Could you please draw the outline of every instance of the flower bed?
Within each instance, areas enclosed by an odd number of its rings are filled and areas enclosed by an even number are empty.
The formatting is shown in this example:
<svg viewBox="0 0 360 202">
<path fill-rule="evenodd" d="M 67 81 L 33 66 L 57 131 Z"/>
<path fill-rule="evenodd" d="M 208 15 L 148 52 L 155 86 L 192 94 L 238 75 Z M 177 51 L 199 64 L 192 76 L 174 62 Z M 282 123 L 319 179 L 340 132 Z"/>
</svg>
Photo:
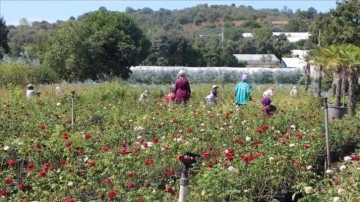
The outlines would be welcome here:
<svg viewBox="0 0 360 202">
<path fill-rule="evenodd" d="M 0 179 L 3 183 L 0 194 L 9 201 L 71 201 L 111 200 L 120 201 L 177 201 L 179 189 L 179 182 L 175 177 L 180 175 L 181 163 L 177 158 L 187 151 L 200 155 L 193 167 L 189 172 L 190 182 L 188 196 L 188 201 L 246 201 L 260 199 L 270 200 L 282 193 L 302 190 L 300 182 L 313 182 L 321 178 L 312 169 L 318 156 L 325 151 L 324 120 L 324 113 L 318 101 L 304 94 L 298 99 L 287 98 L 288 89 L 277 89 L 273 102 L 279 109 L 272 118 L 264 118 L 261 111 L 260 100 L 261 92 L 255 89 L 254 96 L 255 100 L 245 107 L 238 110 L 232 103 L 234 85 L 227 85 L 221 90 L 222 102 L 219 106 L 205 106 L 203 100 L 210 87 L 203 85 L 193 85 L 194 93 L 188 106 L 179 106 L 167 103 L 161 98 L 165 93 L 163 85 L 150 90 L 151 101 L 141 103 L 138 99 L 145 86 L 135 87 L 123 84 L 112 83 L 97 85 L 90 88 L 85 87 L 67 86 L 62 96 L 55 96 L 52 89 L 40 89 L 42 93 L 41 97 L 30 100 L 25 100 L 22 89 L 12 88 L 2 97 L 0 135 L 3 147 Z M 355 120 L 345 119 L 330 121 L 331 142 L 332 150 L 349 141 L 358 139 L 358 127 Z M 70 94 L 71 90 L 76 90 L 75 123 L 71 122 L 71 103 Z"/>
</svg>

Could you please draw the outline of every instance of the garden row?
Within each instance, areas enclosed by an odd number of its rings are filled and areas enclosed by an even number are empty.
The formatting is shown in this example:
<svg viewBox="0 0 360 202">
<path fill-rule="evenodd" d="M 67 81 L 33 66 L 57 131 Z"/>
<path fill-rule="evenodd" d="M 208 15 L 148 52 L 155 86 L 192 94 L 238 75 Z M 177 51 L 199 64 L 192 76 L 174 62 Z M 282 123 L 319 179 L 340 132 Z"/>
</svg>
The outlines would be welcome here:
<svg viewBox="0 0 360 202">
<path fill-rule="evenodd" d="M 1 196 L 11 201 L 25 200 L 30 201 L 97 201 L 101 200 L 128 201 L 176 201 L 179 193 L 179 181 L 175 178 L 180 175 L 182 163 L 177 159 L 187 151 L 200 155 L 193 167 L 189 172 L 190 182 L 188 196 L 188 201 L 250 201 L 263 199 L 270 200 L 282 193 L 301 191 L 307 198 L 304 188 L 308 186 L 316 187 L 318 181 L 324 177 L 315 172 L 316 158 L 325 151 L 324 112 L 318 101 L 301 91 L 299 98 L 288 98 L 288 89 L 277 88 L 272 102 L 279 109 L 272 118 L 263 118 L 260 102 L 261 91 L 254 85 L 254 100 L 245 107 L 238 109 L 233 105 L 233 93 L 234 85 L 224 85 L 220 90 L 221 102 L 219 106 L 206 106 L 202 100 L 209 91 L 207 85 L 193 84 L 193 95 L 188 106 L 178 106 L 164 101 L 162 96 L 166 93 L 166 86 L 159 86 L 150 91 L 151 99 L 147 102 L 138 101 L 139 95 L 147 86 L 134 86 L 113 82 L 91 86 L 64 86 L 64 94 L 56 97 L 53 89 L 43 87 L 41 96 L 30 100 L 25 99 L 24 90 L 18 87 L 11 87 L 3 92 L 5 96 L 1 96 L 0 129 L 1 146 L 4 150 L 1 154 Z M 330 120 L 331 149 L 335 150 L 350 140 L 358 141 L 358 119 Z M 75 123 L 71 122 L 71 93 L 74 89 L 76 93 L 75 108 Z M 345 195 L 350 200 L 359 199 L 359 192 L 354 192 L 351 196 Z M 322 193 L 321 200 L 331 196 Z"/>
</svg>

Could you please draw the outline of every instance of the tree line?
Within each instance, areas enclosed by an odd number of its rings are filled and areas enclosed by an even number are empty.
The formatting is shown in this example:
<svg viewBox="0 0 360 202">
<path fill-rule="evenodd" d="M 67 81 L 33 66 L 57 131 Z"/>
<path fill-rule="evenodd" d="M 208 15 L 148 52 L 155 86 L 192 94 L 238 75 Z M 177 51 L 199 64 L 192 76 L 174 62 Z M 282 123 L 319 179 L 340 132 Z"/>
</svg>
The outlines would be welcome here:
<svg viewBox="0 0 360 202">
<path fill-rule="evenodd" d="M 223 66 L 240 67 L 246 65 L 237 61 L 233 54 L 239 53 L 248 54 L 274 54 L 279 58 L 290 53 L 291 49 L 310 49 L 314 43 L 310 41 L 301 41 L 294 44 L 289 42 L 285 35 L 273 36 L 272 31 L 311 31 L 312 23 L 320 14 L 312 7 L 305 11 L 297 10 L 295 12 L 285 7 L 281 10 L 275 9 L 262 9 L 256 10 L 251 7 L 230 5 L 209 6 L 205 3 L 194 7 L 178 10 L 161 9 L 157 11 L 148 8 L 138 9 L 127 8 L 125 12 L 109 11 L 105 7 L 101 7 L 96 11 L 85 13 L 77 17 L 71 17 L 66 21 L 58 21 L 54 23 L 49 23 L 45 21 L 31 23 L 23 18 L 18 26 L 6 26 L 5 20 L 1 18 L 1 44 L 0 57 L 7 54 L 13 57 L 27 57 L 31 59 L 38 59 L 42 65 L 56 72 L 64 80 L 82 80 L 88 78 L 97 79 L 110 76 L 120 76 L 127 79 L 131 73 L 130 67 L 138 65 L 175 66 L 209 66 Z M 270 23 L 275 20 L 289 22 L 281 27 L 275 27 Z M 253 32 L 253 38 L 243 38 L 243 32 Z"/>
</svg>

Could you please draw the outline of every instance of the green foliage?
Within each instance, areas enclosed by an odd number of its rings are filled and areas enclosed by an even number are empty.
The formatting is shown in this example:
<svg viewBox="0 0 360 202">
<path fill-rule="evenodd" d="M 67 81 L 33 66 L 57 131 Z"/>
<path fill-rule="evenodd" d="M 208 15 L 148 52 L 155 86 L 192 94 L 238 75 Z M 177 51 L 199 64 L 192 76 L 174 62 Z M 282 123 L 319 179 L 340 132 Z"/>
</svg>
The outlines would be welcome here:
<svg viewBox="0 0 360 202">
<path fill-rule="evenodd" d="M 8 33 L 9 31 L 5 23 L 5 19 L 4 21 L 3 17 L 0 17 L 0 60 L 3 58 L 4 54 L 5 54 L 9 53 L 10 49 L 9 50 L 8 39 Z"/>
<path fill-rule="evenodd" d="M 360 45 L 360 11 L 360 2 L 357 0 L 351 0 L 347 1 L 338 1 L 336 9 L 333 9 L 328 13 L 317 15 L 312 25 L 311 32 L 313 37 L 312 39 L 315 43 L 319 44 L 319 39 L 323 47 L 332 45 L 349 44 Z"/>
<path fill-rule="evenodd" d="M 58 77 L 56 73 L 51 69 L 48 68 L 44 66 L 36 66 L 36 67 L 29 64 L 23 63 L 0 63 L 0 86 L 8 86 L 9 84 L 16 85 L 24 86 L 30 83 L 54 83 L 58 81 Z"/>
<path fill-rule="evenodd" d="M 10 84 L 17 85 L 21 85 L 23 86 L 29 83 L 30 83 L 32 77 L 31 76 L 31 69 L 29 65 L 23 64 L 1 64 L 0 62 L 0 82 L 1 86 L 6 86 Z"/>
<path fill-rule="evenodd" d="M 89 13 L 77 21 L 73 20 L 66 22 L 57 30 L 52 34 L 48 41 L 45 51 L 44 64 L 53 69 L 62 79 L 69 80 L 84 80 L 88 78 L 95 79 L 101 78 L 103 75 L 110 76 L 119 76 L 123 78 L 128 78 L 131 72 L 129 67 L 139 65 L 147 56 L 150 43 L 145 37 L 142 32 L 135 24 L 132 19 L 125 14 L 118 12 L 112 12 L 103 10 Z"/>
<path fill-rule="evenodd" d="M 244 71 L 238 70 L 229 70 L 218 68 L 209 68 L 205 69 L 192 69 L 194 70 L 186 69 L 188 77 L 191 83 L 214 83 L 212 82 L 221 83 L 236 83 L 240 81 L 241 76 Z M 145 69 L 138 69 L 134 71 L 128 82 L 132 83 L 151 84 L 170 84 L 174 82 L 177 76 L 179 70 L 175 69 L 166 69 L 166 67 L 149 67 Z M 262 84 L 268 84 L 272 83 L 283 84 L 297 84 L 302 77 L 302 71 L 265 71 L 260 71 L 251 73 L 250 78 L 251 82 Z"/>
</svg>

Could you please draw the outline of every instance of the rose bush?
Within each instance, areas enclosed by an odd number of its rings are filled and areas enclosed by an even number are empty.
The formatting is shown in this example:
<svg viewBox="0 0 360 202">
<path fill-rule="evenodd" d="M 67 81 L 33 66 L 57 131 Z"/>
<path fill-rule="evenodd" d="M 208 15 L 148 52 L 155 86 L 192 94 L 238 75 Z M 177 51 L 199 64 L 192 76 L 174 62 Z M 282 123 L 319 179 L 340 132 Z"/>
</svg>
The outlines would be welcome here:
<svg viewBox="0 0 360 202">
<path fill-rule="evenodd" d="M 227 85 L 220 90 L 221 104 L 217 106 L 206 106 L 203 100 L 209 91 L 206 85 L 193 85 L 193 93 L 190 103 L 186 106 L 165 103 L 163 97 L 167 91 L 167 86 L 134 86 L 114 83 L 91 86 L 65 86 L 63 95 L 56 96 L 52 89 L 43 87 L 41 96 L 27 101 L 20 87 L 11 87 L 4 91 L 6 95 L 1 97 L 0 128 L 2 162 L 0 179 L 2 183 L 0 195 L 7 200 L 16 201 L 97 201 L 101 200 L 128 201 L 176 201 L 179 193 L 179 179 L 182 163 L 177 159 L 187 151 L 200 155 L 189 174 L 190 182 L 188 196 L 189 201 L 244 201 L 266 199 L 272 199 L 280 193 L 300 191 L 306 196 L 329 198 L 323 191 L 319 194 L 316 182 L 323 177 L 314 172 L 317 157 L 325 152 L 324 111 L 316 100 L 303 93 L 298 99 L 288 98 L 288 89 L 278 89 L 273 101 L 278 110 L 271 118 L 263 118 L 260 101 L 262 92 L 256 89 L 253 94 L 254 100 L 246 106 L 239 109 L 233 105 L 233 85 Z M 354 119 L 330 120 L 331 144 L 333 150 L 348 140 L 357 141 L 359 136 L 356 116 Z M 353 182 L 341 179 L 343 186 L 333 190 L 334 196 L 344 197 L 353 191 L 345 186 Z M 72 89 L 76 91 L 75 121 L 73 125 L 71 119 L 71 93 Z M 149 89 L 150 99 L 145 102 L 137 101 L 144 88 Z"/>
</svg>

